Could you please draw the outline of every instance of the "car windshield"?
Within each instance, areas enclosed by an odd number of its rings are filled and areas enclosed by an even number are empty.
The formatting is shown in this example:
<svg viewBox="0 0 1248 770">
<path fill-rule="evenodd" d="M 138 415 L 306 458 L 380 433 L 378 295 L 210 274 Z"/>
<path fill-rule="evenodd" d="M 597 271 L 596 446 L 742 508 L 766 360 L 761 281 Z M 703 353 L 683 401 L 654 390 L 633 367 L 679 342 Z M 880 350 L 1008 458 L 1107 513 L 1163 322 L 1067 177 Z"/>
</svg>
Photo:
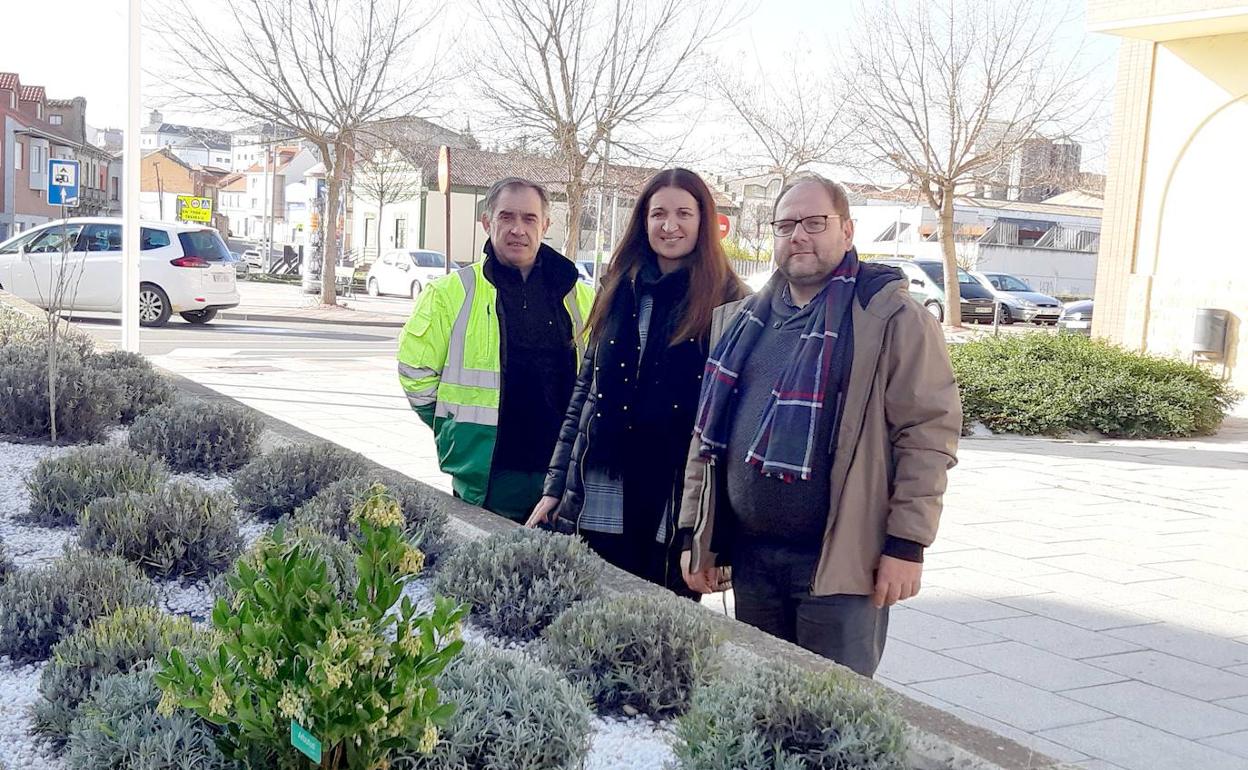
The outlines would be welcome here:
<svg viewBox="0 0 1248 770">
<path fill-rule="evenodd" d="M 445 259 L 443 255 L 435 252 L 425 252 L 418 251 L 409 253 L 414 264 L 419 267 L 445 267 Z"/>
<path fill-rule="evenodd" d="M 995 274 L 990 276 L 990 280 L 994 287 L 1003 291 L 1032 292 L 1033 290 L 1024 282 L 1014 276 L 1001 274 Z"/>
<path fill-rule="evenodd" d="M 0 253 L 17 253 L 23 245 L 28 253 L 51 253 L 61 251 L 63 247 L 73 251 L 76 244 L 77 238 L 83 227 L 81 224 L 65 224 L 51 226 L 12 240 L 8 242 Z"/>
</svg>

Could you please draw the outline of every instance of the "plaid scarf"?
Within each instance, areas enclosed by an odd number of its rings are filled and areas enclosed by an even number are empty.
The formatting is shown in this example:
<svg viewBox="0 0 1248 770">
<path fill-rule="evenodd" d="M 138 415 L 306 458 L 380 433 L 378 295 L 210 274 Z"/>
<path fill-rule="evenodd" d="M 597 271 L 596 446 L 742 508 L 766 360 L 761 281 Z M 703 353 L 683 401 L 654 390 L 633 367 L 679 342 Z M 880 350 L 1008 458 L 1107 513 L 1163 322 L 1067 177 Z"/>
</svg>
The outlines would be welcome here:
<svg viewBox="0 0 1248 770">
<path fill-rule="evenodd" d="M 745 459 L 764 475 L 778 477 L 786 481 L 810 480 L 817 422 L 827 400 L 837 409 L 850 358 L 851 335 L 842 333 L 848 329 L 849 311 L 854 296 L 859 263 L 855 249 L 849 250 L 829 281 L 812 302 L 814 306 L 790 361 L 771 392 L 771 397 Z M 738 378 L 762 332 L 770 321 L 773 294 L 787 284 L 778 273 L 760 292 L 747 300 L 708 358 L 694 431 L 699 440 L 701 456 L 705 459 L 720 455 L 727 446 L 733 418 L 732 407 Z M 833 430 L 839 416 L 833 415 Z"/>
</svg>

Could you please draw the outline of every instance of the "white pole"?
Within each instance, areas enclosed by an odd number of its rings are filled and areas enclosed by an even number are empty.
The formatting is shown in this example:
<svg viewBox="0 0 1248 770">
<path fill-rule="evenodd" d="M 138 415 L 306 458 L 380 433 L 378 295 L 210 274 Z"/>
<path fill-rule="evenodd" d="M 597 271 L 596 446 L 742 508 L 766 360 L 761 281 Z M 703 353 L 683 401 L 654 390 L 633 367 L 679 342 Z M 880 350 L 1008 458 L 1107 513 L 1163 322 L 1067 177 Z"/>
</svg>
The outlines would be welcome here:
<svg viewBox="0 0 1248 770">
<path fill-rule="evenodd" d="M 124 243 L 122 265 L 122 323 L 121 346 L 124 351 L 139 352 L 139 292 L 140 278 L 139 261 L 141 244 L 139 220 L 140 198 L 140 123 L 142 107 L 141 102 L 141 0 L 129 0 L 127 114 L 126 129 L 123 141 L 124 160 L 123 165 L 124 188 L 123 213 Z"/>
<path fill-rule="evenodd" d="M 894 250 L 894 258 L 899 257 L 902 219 L 903 208 L 898 206 L 897 216 L 894 234 L 894 239 L 895 243 Z"/>
<path fill-rule="evenodd" d="M 264 269 L 269 269 L 271 262 L 271 246 L 268 242 L 268 219 L 271 213 L 269 172 L 270 154 L 270 147 L 266 140 L 264 147 L 264 171 L 263 179 L 264 191 L 263 195 L 264 205 L 261 221 L 261 263 Z"/>
</svg>

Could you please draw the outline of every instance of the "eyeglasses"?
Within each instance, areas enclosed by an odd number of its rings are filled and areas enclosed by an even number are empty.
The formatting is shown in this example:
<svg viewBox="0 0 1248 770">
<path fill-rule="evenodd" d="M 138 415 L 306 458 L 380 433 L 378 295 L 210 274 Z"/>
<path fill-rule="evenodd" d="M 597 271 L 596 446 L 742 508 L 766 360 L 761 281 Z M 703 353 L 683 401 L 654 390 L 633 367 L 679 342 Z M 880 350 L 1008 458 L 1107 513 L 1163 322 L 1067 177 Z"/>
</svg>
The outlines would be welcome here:
<svg viewBox="0 0 1248 770">
<path fill-rule="evenodd" d="M 827 228 L 829 218 L 839 218 L 841 215 L 813 215 L 797 219 L 783 219 L 770 222 L 774 235 L 784 237 L 791 236 L 799 224 L 807 234 L 816 234 L 824 232 Z"/>
</svg>

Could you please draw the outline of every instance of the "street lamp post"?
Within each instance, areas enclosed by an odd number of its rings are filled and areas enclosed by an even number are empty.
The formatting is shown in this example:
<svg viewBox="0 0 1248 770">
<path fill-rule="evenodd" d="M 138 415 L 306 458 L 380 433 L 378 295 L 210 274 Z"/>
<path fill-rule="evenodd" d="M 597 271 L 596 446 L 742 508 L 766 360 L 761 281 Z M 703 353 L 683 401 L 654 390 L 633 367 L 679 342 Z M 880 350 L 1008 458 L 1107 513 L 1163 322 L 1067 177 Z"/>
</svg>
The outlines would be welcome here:
<svg viewBox="0 0 1248 770">
<path fill-rule="evenodd" d="M 124 154 L 123 174 L 125 191 L 123 203 L 123 216 L 124 246 L 122 253 L 122 323 L 121 346 L 124 351 L 139 352 L 139 306 L 138 299 L 140 284 L 139 262 L 141 243 L 139 220 L 140 192 L 140 171 L 141 59 L 141 0 L 129 0 L 127 112 L 126 129 L 123 142 Z"/>
</svg>

